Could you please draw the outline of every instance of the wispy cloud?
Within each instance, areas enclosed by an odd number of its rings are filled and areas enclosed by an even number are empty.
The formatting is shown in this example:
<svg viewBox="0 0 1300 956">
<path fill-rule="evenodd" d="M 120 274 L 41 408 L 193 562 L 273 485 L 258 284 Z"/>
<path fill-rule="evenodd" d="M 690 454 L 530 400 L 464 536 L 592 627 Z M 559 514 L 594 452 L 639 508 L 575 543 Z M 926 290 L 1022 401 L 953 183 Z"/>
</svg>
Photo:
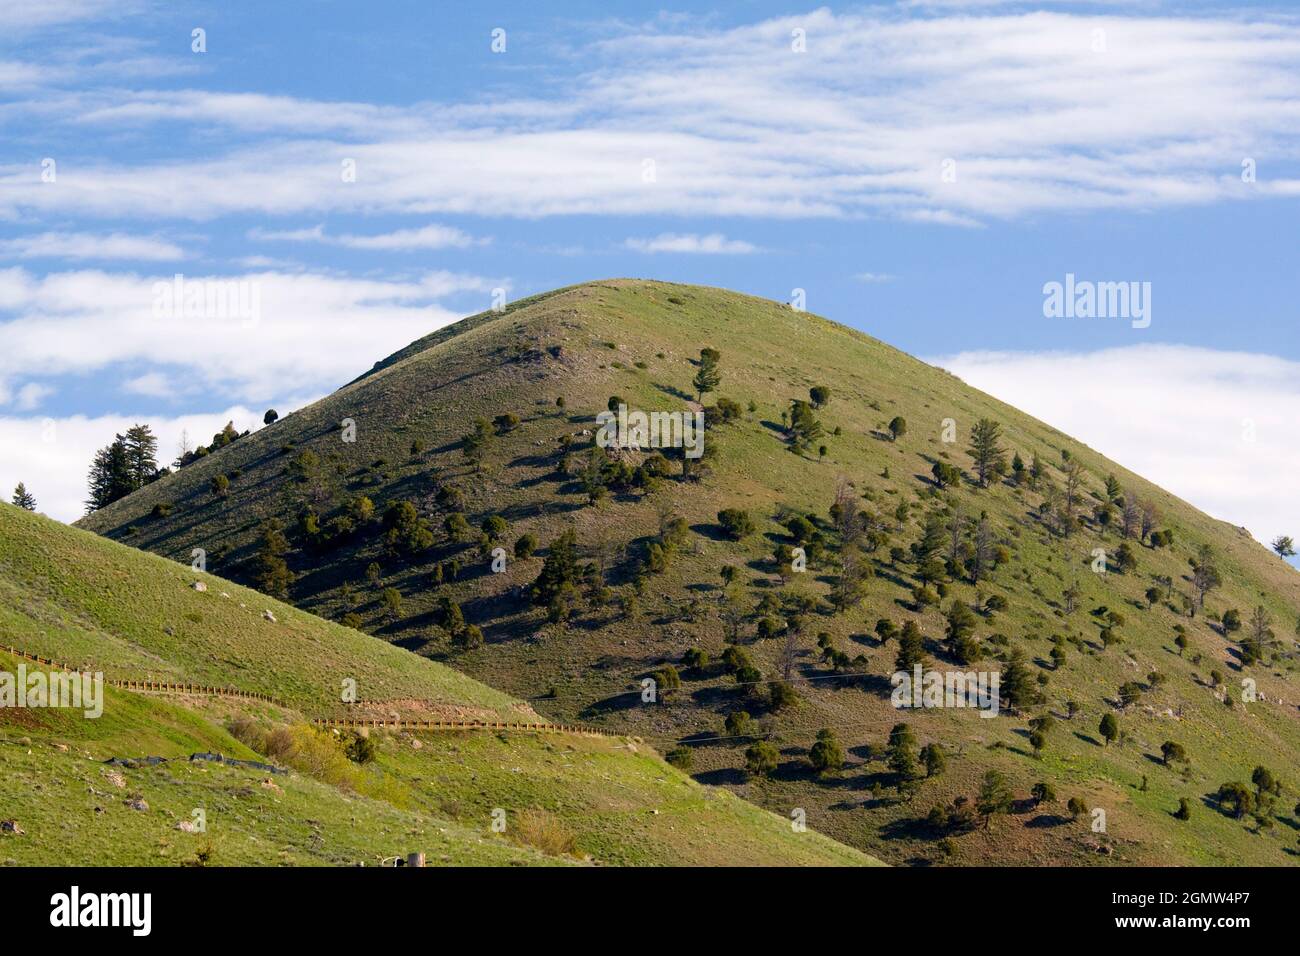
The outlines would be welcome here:
<svg viewBox="0 0 1300 956">
<path fill-rule="evenodd" d="M 160 372 L 148 372 L 123 382 L 122 391 L 132 394 L 157 398 L 166 398 L 175 396 L 178 392 L 175 384 L 164 374 Z"/>
<path fill-rule="evenodd" d="M 427 250 L 453 247 L 460 248 L 485 244 L 488 240 L 475 238 L 456 228 L 434 224 L 419 228 L 398 230 L 376 235 L 328 234 L 323 225 L 303 229 L 282 231 L 255 229 L 250 231 L 248 238 L 267 241 L 313 242 L 361 250 L 390 251 Z"/>
<path fill-rule="evenodd" d="M 172 261 L 182 259 L 185 254 L 183 249 L 172 242 L 154 237 L 114 233 L 103 235 L 80 232 L 46 232 L 0 241 L 0 259 L 39 259 Z"/>
<path fill-rule="evenodd" d="M 21 387 L 17 392 L 14 399 L 14 403 L 17 409 L 23 411 L 29 411 L 38 407 L 44 399 L 53 394 L 54 388 L 35 382 L 29 382 Z"/>
<path fill-rule="evenodd" d="M 882 284 L 894 281 L 896 277 L 892 274 L 876 272 L 861 272 L 854 275 L 854 278 L 861 282 L 869 284 Z"/>
<path fill-rule="evenodd" d="M 652 238 L 630 238 L 625 241 L 626 248 L 643 253 L 663 253 L 715 255 L 720 254 L 748 254 L 760 251 L 757 246 L 742 240 L 729 239 L 721 233 L 714 233 L 705 235 L 664 233 Z"/>
<path fill-rule="evenodd" d="M 35 98 L 48 123 L 81 127 L 110 120 L 119 137 L 157 123 L 238 130 L 238 145 L 210 157 L 162 162 L 85 162 L 46 185 L 29 165 L 0 166 L 0 213 L 76 211 L 91 215 L 200 219 L 238 212 L 293 214 L 351 211 L 532 217 L 552 215 L 875 216 L 960 226 L 1062 210 L 1145 209 L 1300 194 L 1300 22 L 1263 12 L 1221 18 L 1006 11 L 980 17 L 945 11 L 914 17 L 896 8 L 844 15 L 821 9 L 725 30 L 669 19 L 597 38 L 586 47 L 585 71 L 558 80 L 554 99 L 505 93 L 480 103 L 343 103 L 235 92 L 134 90 Z M 1255 182 L 1242 181 L 1241 163 L 1264 157 Z M 344 159 L 356 163 L 355 182 L 338 175 Z"/>
<path fill-rule="evenodd" d="M 40 2 L 15 2 L 0 4 L 0 29 L 20 31 L 80 21 L 100 20 L 136 13 L 148 6 L 141 0 L 40 0 Z"/>
</svg>

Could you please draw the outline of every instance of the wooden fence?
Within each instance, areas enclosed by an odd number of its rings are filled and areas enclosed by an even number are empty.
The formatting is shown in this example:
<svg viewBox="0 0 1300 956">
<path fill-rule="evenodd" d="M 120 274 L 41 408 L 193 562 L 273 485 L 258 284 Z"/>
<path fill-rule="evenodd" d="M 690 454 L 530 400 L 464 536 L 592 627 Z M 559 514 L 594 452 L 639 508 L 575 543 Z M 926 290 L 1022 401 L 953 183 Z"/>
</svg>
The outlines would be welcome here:
<svg viewBox="0 0 1300 956">
<path fill-rule="evenodd" d="M 203 695 L 259 701 L 285 707 L 285 703 L 270 695 L 221 686 L 132 679 L 105 679 L 105 684 L 117 688 L 146 693 Z M 29 653 L 9 645 L 2 648 L 13 656 L 40 664 L 55 670 L 77 673 L 86 673 L 90 668 L 77 667 Z"/>
<path fill-rule="evenodd" d="M 385 729 L 447 731 L 495 731 L 506 730 L 537 733 L 562 733 L 588 736 L 617 737 L 623 735 L 601 729 L 569 724 L 536 723 L 517 721 L 487 721 L 435 719 L 317 718 L 312 720 L 313 725 L 323 728 L 352 729 L 368 728 Z M 289 705 L 270 695 L 220 686 L 131 679 L 104 679 L 107 685 L 138 693 L 182 694 L 211 696 L 258 701 L 284 707 Z M 1 648 L 13 656 L 40 664 L 52 669 L 73 672 L 84 672 L 87 668 L 79 668 L 26 652 L 10 645 Z M 361 702 L 371 706 L 387 706 L 381 701 Z"/>
<path fill-rule="evenodd" d="M 618 737 L 622 734 L 596 728 L 579 725 L 528 722 L 389 718 L 319 718 L 312 721 L 313 725 L 329 729 L 359 729 L 364 728 L 410 730 L 457 731 L 507 730 L 538 733 L 560 733 L 591 736 Z"/>
</svg>

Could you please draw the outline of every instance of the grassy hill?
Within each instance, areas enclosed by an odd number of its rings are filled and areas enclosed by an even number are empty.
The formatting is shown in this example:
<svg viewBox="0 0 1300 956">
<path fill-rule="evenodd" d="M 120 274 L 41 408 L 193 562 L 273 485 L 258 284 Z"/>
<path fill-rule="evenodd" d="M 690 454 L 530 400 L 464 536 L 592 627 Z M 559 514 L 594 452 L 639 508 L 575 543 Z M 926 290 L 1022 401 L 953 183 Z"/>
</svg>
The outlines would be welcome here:
<svg viewBox="0 0 1300 956">
<path fill-rule="evenodd" d="M 0 863 L 87 865 L 243 865 L 378 864 L 381 860 L 422 850 L 433 865 L 699 864 L 861 865 L 877 862 L 812 831 L 796 834 L 787 822 L 723 791 L 700 786 L 633 739 L 511 732 L 370 732 L 375 759 L 357 764 L 344 755 L 345 738 L 311 728 L 312 717 L 343 713 L 341 681 L 354 678 L 366 716 L 454 716 L 459 719 L 538 720 L 529 706 L 445 666 L 220 579 L 5 505 L 0 506 L 0 645 L 104 673 L 105 678 L 212 684 L 273 695 L 283 704 L 204 696 L 155 696 L 106 687 L 103 714 L 96 720 L 66 709 L 0 707 L 0 818 L 16 821 L 22 833 L 0 831 Z M 283 767 L 286 773 L 188 759 L 200 752 Z M 40 667 L 0 649 L 0 671 Z M 180 829 L 198 809 L 207 817 L 204 833 Z M 137 766 L 108 765 L 111 758 L 135 759 Z M 494 811 L 506 822 L 504 832 L 493 829 Z"/>
<path fill-rule="evenodd" d="M 293 578 L 284 596 L 303 610 L 351 624 L 524 698 L 546 717 L 584 720 L 643 736 L 663 752 L 684 746 L 692 773 L 786 816 L 801 810 L 812 827 L 895 862 L 1280 864 L 1296 860 L 1295 768 L 1300 751 L 1295 629 L 1300 610 L 1300 575 L 1240 530 L 1213 519 L 1058 431 L 869 336 L 807 313 L 723 290 L 614 279 L 561 290 L 457 323 L 407 347 L 327 398 L 215 452 L 82 520 L 84 528 L 183 561 L 203 547 L 213 574 L 253 583 L 267 568 L 258 561 L 268 520 L 283 526 Z M 592 452 L 597 415 L 615 395 L 643 411 L 695 410 L 693 382 L 704 347 L 721 351 L 721 385 L 702 399 L 713 417 L 704 460 L 687 476 L 670 451 L 669 475 L 640 482 L 647 451 Z M 919 626 L 927 668 L 1025 674 L 1028 690 L 993 720 L 959 708 L 896 710 L 889 698 L 900 642 L 877 636 L 877 620 Z M 981 418 L 999 423 L 1002 457 L 1042 462 L 1040 479 L 976 481 L 970 436 Z M 1002 774 L 1015 803 L 984 826 L 938 825 L 930 810 L 975 797 L 989 770 Z M 1257 765 L 1282 778 L 1281 791 L 1261 818 L 1229 816 L 1215 796 L 1223 783 L 1250 783 Z M 562 533 L 573 531 L 578 564 L 553 615 L 529 593 Z M 905 721 L 916 746 L 939 743 L 948 755 L 944 772 L 918 781 L 888 758 L 890 729 Z M 823 434 L 793 451 L 789 410 L 815 386 L 829 387 L 830 403 L 813 411 Z M 1230 609 L 1246 622 L 1260 606 L 1272 624 L 1265 660 L 1248 663 Z M 817 732 L 832 728 L 847 756 L 840 772 L 818 775 L 808 763 Z M 1112 498 L 1150 505 L 1161 548 L 1141 532 L 1126 539 Z M 652 704 L 641 701 L 641 680 L 669 663 L 679 669 L 683 686 Z M 1206 546 L 1220 583 L 1198 608 L 1190 562 Z M 745 773 L 746 753 L 759 738 L 780 750 L 772 773 Z M 528 534 L 540 547 L 493 572 L 491 550 Z M 737 541 L 718 524 L 722 509 L 744 509 L 756 527 Z M 946 635 L 954 604 L 970 610 L 974 625 L 963 649 Z M 720 658 L 735 643 L 760 673 L 741 682 Z M 804 542 L 808 570 L 794 574 L 773 552 Z M 1105 813 L 1104 832 L 1065 809 L 1070 797 Z M 837 496 L 858 514 L 849 540 L 829 512 Z M 739 737 L 724 732 L 725 717 L 742 709 L 758 724 Z M 914 551 L 930 522 L 938 574 Z M 1055 721 L 1036 753 L 1028 720 L 1047 715 Z M 484 546 L 479 529 L 494 515 L 509 528 Z M 1120 737 L 1106 746 L 1098 727 L 1105 714 L 1117 718 Z M 1182 745 L 1190 761 L 1164 765 L 1161 744 Z M 870 568 L 871 579 L 849 589 L 845 564 Z M 1058 799 L 1035 806 L 1030 788 L 1046 782 Z M 933 477 L 938 463 L 960 471 L 944 488 Z M 450 599 L 484 640 L 445 613 Z M 1066 508 L 1071 462 L 1083 466 Z M 1241 681 L 1252 680 L 1260 697 L 1244 701 Z M 1181 798 L 1190 802 L 1190 819 L 1174 818 Z M 908 426 L 895 440 L 888 426 L 896 417 Z M 1100 548 L 1109 573 L 1094 573 Z M 466 443 L 481 418 L 483 439 Z"/>
</svg>

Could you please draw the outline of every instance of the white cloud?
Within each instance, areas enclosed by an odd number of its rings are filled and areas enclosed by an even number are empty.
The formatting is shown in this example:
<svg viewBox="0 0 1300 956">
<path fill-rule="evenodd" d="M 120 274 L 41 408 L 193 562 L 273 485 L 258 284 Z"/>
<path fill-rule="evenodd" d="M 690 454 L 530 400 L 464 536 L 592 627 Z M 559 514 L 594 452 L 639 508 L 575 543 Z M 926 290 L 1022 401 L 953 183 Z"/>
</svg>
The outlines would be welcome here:
<svg viewBox="0 0 1300 956">
<path fill-rule="evenodd" d="M 586 45 L 582 72 L 557 81 L 555 99 L 491 97 L 475 103 L 418 103 L 400 106 L 319 101 L 234 92 L 118 90 L 40 98 L 25 108 L 75 129 L 110 122 L 116 136 L 143 135 L 151 122 L 235 130 L 238 147 L 199 159 L 131 163 L 82 162 L 45 185 L 27 164 L 0 167 L 0 215 L 64 211 L 91 215 L 201 219 L 237 212 L 288 214 L 343 212 L 500 215 L 880 216 L 959 226 L 1056 210 L 1149 209 L 1229 200 L 1300 196 L 1300 20 L 1261 12 L 1220 18 L 1031 12 L 920 15 L 881 8 L 842 16 L 825 9 L 724 30 L 669 18 Z M 1242 183 L 1241 162 L 1260 160 L 1258 182 Z M 339 163 L 356 160 L 356 182 L 342 182 Z M 806 31 L 807 52 L 790 50 L 794 29 Z"/>
<path fill-rule="evenodd" d="M 261 255 L 239 256 L 231 261 L 242 268 L 257 270 L 300 271 L 305 267 L 299 263 L 289 260 Z"/>
<path fill-rule="evenodd" d="M 176 388 L 166 375 L 159 372 L 149 372 L 125 381 L 122 386 L 123 391 L 128 393 L 157 398 L 167 398 L 176 396 Z"/>
<path fill-rule="evenodd" d="M 53 72 L 48 67 L 15 61 L 6 61 L 0 60 L 0 90 L 27 90 L 49 80 Z"/>
<path fill-rule="evenodd" d="M 0 258 L 27 259 L 41 258 L 107 260 L 173 261 L 184 257 L 184 251 L 174 243 L 154 237 L 115 233 L 100 235 L 78 232 L 47 232 L 0 241 Z"/>
<path fill-rule="evenodd" d="M 626 248 L 645 253 L 714 254 L 747 254 L 759 251 L 757 246 L 745 241 L 729 239 L 720 233 L 714 233 L 705 235 L 664 233 L 652 238 L 629 238 L 625 243 Z"/>
<path fill-rule="evenodd" d="M 61 418 L 0 417 L 0 492 L 6 501 L 17 482 L 24 482 L 37 501 L 39 511 L 62 521 L 74 521 L 85 512 L 86 476 L 93 454 L 135 423 L 148 423 L 159 438 L 159 465 L 168 465 L 176 456 L 182 432 L 188 431 L 191 447 L 207 441 L 230 420 L 240 432 L 261 427 L 262 413 L 239 405 L 221 411 L 167 418 L 113 414 L 89 418 L 81 415 Z"/>
<path fill-rule="evenodd" d="M 54 392 L 53 388 L 39 383 L 29 382 L 19 389 L 14 400 L 16 406 L 19 410 L 28 411 L 37 407 L 43 400 Z"/>
<path fill-rule="evenodd" d="M 38 28 L 84 20 L 96 20 L 133 13 L 143 8 L 145 4 L 136 0 L 40 0 L 40 2 L 13 2 L 0 4 L 0 28 L 14 31 Z"/>
<path fill-rule="evenodd" d="M 249 239 L 267 241 L 315 242 L 355 249 L 384 251 L 427 250 L 454 247 L 462 248 L 483 243 L 487 240 L 478 240 L 456 228 L 433 224 L 421 228 L 399 230 L 379 235 L 327 234 L 323 225 L 298 230 L 280 231 L 254 229 L 249 232 Z"/>
<path fill-rule="evenodd" d="M 184 284 L 241 282 L 260 305 L 256 322 L 240 318 L 155 316 L 155 282 L 172 285 L 172 276 L 155 277 L 88 271 L 64 272 L 37 277 L 21 269 L 0 270 L 0 397 L 18 381 L 64 374 L 86 374 L 124 363 L 170 368 L 173 382 L 188 393 L 205 391 L 256 403 L 289 393 L 335 387 L 365 370 L 373 361 L 460 317 L 437 302 L 456 292 L 481 292 L 485 309 L 491 289 L 507 283 L 447 272 L 428 273 L 407 281 L 364 280 L 305 273 L 258 272 L 232 276 L 184 276 Z M 130 383 L 138 391 L 158 382 L 147 378 Z"/>
<path fill-rule="evenodd" d="M 1295 440 L 1295 423 L 1300 420 L 1300 363 L 1272 356 L 1169 345 L 1145 345 L 1083 353 L 970 352 L 932 360 L 970 384 L 1045 421 L 1215 517 L 1245 527 L 1263 543 L 1282 533 L 1300 537 L 1300 498 L 1296 494 L 1296 475 L 1300 473 L 1300 445 Z"/>
<path fill-rule="evenodd" d="M 862 282 L 870 284 L 880 284 L 893 281 L 896 277 L 893 274 L 872 272 L 862 272 L 855 274 L 854 278 Z"/>
</svg>

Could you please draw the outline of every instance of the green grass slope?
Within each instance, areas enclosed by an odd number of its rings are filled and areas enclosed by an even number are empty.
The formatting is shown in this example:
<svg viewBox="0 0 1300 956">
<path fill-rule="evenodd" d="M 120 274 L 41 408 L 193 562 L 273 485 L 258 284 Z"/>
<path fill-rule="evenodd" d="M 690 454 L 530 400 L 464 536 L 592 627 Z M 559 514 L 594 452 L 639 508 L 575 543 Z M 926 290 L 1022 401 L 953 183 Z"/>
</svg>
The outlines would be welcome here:
<svg viewBox="0 0 1300 956">
<path fill-rule="evenodd" d="M 353 680 L 360 700 L 428 699 L 445 705 L 449 713 L 486 719 L 516 719 L 532 717 L 532 711 L 515 700 L 457 672 L 209 574 L 193 572 L 188 566 L 129 549 L 11 507 L 0 510 L 0 643 L 71 664 L 92 663 L 113 677 L 223 685 L 267 694 L 316 716 L 343 715 L 343 681 Z M 207 590 L 194 590 L 195 581 Z"/>
<path fill-rule="evenodd" d="M 1295 768 L 1300 749 L 1295 627 L 1300 611 L 1300 576 L 1243 532 L 1211 518 L 1058 431 L 863 333 L 774 303 L 721 290 L 613 279 L 575 287 L 466 320 L 413 344 L 332 395 L 91 515 L 80 524 L 108 537 L 181 560 L 205 547 L 214 574 L 253 581 L 260 530 L 269 518 L 282 522 L 291 545 L 289 601 L 321 616 L 342 620 L 520 696 L 549 717 L 594 721 L 643 736 L 663 752 L 684 741 L 697 779 L 722 784 L 781 815 L 804 812 L 810 826 L 895 862 L 1277 864 L 1296 860 Z M 689 408 L 700 348 L 722 352 L 720 395 L 740 404 L 740 418 L 709 429 L 705 467 L 688 479 L 676 471 L 654 491 L 619 487 L 592 503 L 582 481 L 597 415 L 614 395 L 647 412 Z M 899 646 L 872 633 L 879 618 L 920 626 L 929 667 L 1001 671 L 1018 651 L 1041 688 L 1042 703 L 987 720 L 957 709 L 895 710 L 888 694 Z M 1077 528 L 1063 536 L 1045 514 L 1045 493 L 1001 478 L 982 488 L 971 478 L 970 433 L 981 417 L 999 421 L 1006 454 L 1038 455 L 1053 486 L 1064 486 L 1066 453 L 1084 466 Z M 945 574 L 940 606 L 915 603 L 919 567 L 909 554 L 928 517 L 957 528 L 958 552 L 969 551 L 979 516 L 1010 559 L 976 584 L 960 566 Z M 841 610 L 830 603 L 844 548 L 827 513 L 839 487 L 847 489 L 878 535 L 861 601 Z M 581 563 L 591 564 L 568 622 L 555 624 L 528 597 L 550 544 L 566 529 L 575 531 Z M 1122 534 L 1093 516 L 1111 474 L 1128 494 L 1155 505 L 1172 547 L 1128 540 L 1137 566 L 1121 573 L 1113 564 Z M 1003 773 L 1017 802 L 986 829 L 949 833 L 926 822 L 931 808 L 974 796 L 989 769 Z M 889 730 L 907 721 L 921 744 L 940 743 L 950 755 L 944 773 L 907 787 L 884 757 Z M 1262 818 L 1231 819 L 1213 797 L 1223 782 L 1249 782 L 1257 765 L 1282 778 L 1282 792 Z M 772 550 L 793 541 L 783 522 L 792 513 L 810 516 L 827 547 L 804 574 L 779 575 Z M 829 386 L 833 399 L 816 413 L 826 432 L 804 455 L 789 450 L 784 413 L 814 385 Z M 507 519 L 506 547 L 527 532 L 542 550 L 494 574 L 476 531 L 490 514 Z M 743 771 L 750 738 L 726 738 L 723 718 L 744 708 L 782 756 L 770 775 Z M 433 532 L 432 544 L 410 551 L 388 546 L 380 516 L 401 500 L 412 503 Z M 1219 620 L 1231 608 L 1245 619 L 1264 606 L 1275 638 L 1265 663 L 1244 664 L 1239 632 L 1225 631 Z M 943 612 L 955 601 L 977 609 L 977 659 L 960 667 L 946 644 Z M 1191 618 L 1179 597 L 1192 592 L 1188 562 L 1202 545 L 1212 548 L 1222 583 Z M 840 773 L 815 775 L 807 762 L 814 736 L 833 727 L 848 756 Z M 520 421 L 489 440 L 480 463 L 466 460 L 462 439 L 478 420 L 509 414 Z M 652 706 L 639 699 L 640 680 L 667 662 L 682 669 L 683 687 Z M 643 570 L 648 546 L 674 516 L 689 528 L 664 569 Z M 454 645 L 439 606 L 452 598 L 486 637 L 481 648 Z M 739 643 L 761 671 L 764 683 L 746 689 L 717 662 L 730 640 Z M 361 495 L 374 501 L 375 518 L 346 535 L 316 535 Z M 748 510 L 757 532 L 734 542 L 717 525 L 723 508 Z M 1030 746 L 1028 718 L 1046 713 L 1058 718 L 1040 755 Z M 789 669 L 799 700 L 774 710 L 767 687 Z M 1106 812 L 1104 832 L 1065 812 L 1069 796 Z M 445 533 L 458 488 L 472 535 Z M 937 461 L 963 469 L 962 481 L 940 490 L 930 475 Z M 1191 763 L 1169 768 L 1158 757 L 1166 740 L 1183 745 Z M 820 635 L 855 664 L 836 673 L 816 644 Z M 1107 713 L 1117 716 L 1124 737 L 1104 747 L 1097 726 Z M 1122 614 L 1112 645 L 1102 642 L 1102 608 Z M 1028 795 L 1038 781 L 1050 784 L 1060 800 L 1035 807 Z M 765 616 L 790 625 L 780 638 L 758 637 Z M 1116 697 L 1125 682 L 1140 685 L 1140 699 L 1122 708 Z M 712 664 L 688 668 L 682 658 L 691 647 L 706 651 Z M 907 420 L 907 433 L 891 442 L 886 426 L 897 415 Z M 1098 547 L 1111 556 L 1110 574 L 1091 571 Z M 228 497 L 213 494 L 212 478 L 232 475 Z M 1253 703 L 1240 698 L 1244 678 L 1261 692 Z M 1182 797 L 1192 804 L 1190 820 L 1173 817 Z M 1187 648 L 1175 647 L 1176 625 L 1185 629 Z M 985 611 L 994 594 L 1006 610 Z"/>
<path fill-rule="evenodd" d="M 218 714 L 188 708 L 170 701 L 107 688 L 103 715 L 93 721 L 63 710 L 0 710 L 0 817 L 16 822 L 20 832 L 0 831 L 0 862 L 5 865 L 132 866 L 211 865 L 230 866 L 379 864 L 385 858 L 423 850 L 431 864 L 484 865 L 550 865 L 566 861 L 446 819 L 338 788 L 304 774 L 270 775 L 261 771 L 188 760 L 194 752 L 212 752 L 260 762 L 262 758 L 222 730 Z M 165 764 L 130 767 L 104 764 L 111 757 L 137 758 L 147 756 L 166 757 Z M 22 661 L 0 652 L 0 669 L 12 672 Z"/>
<path fill-rule="evenodd" d="M 0 707 L 0 819 L 16 821 L 22 833 L 0 830 L 0 863 L 110 865 L 370 865 L 420 850 L 433 865 L 643 864 L 866 865 L 877 861 L 814 832 L 794 833 L 788 822 L 713 788 L 702 787 L 633 740 L 515 733 L 371 733 L 379 759 L 361 766 L 346 760 L 340 736 L 311 730 L 309 718 L 343 711 L 337 697 L 343 678 L 354 677 L 362 699 L 381 702 L 366 715 L 452 715 L 480 719 L 537 719 L 530 707 L 445 666 L 225 581 L 3 504 L 0 508 L 0 644 L 118 677 L 213 684 L 275 695 L 284 706 L 227 698 L 153 696 L 106 687 L 103 714 L 95 720 L 66 709 Z M 292 771 L 284 775 L 187 759 L 198 751 L 281 765 Z M 106 759 L 165 757 L 157 766 L 111 767 Z M 0 650 L 0 672 L 39 667 Z M 180 829 L 196 809 L 207 817 L 204 833 Z"/>
</svg>

